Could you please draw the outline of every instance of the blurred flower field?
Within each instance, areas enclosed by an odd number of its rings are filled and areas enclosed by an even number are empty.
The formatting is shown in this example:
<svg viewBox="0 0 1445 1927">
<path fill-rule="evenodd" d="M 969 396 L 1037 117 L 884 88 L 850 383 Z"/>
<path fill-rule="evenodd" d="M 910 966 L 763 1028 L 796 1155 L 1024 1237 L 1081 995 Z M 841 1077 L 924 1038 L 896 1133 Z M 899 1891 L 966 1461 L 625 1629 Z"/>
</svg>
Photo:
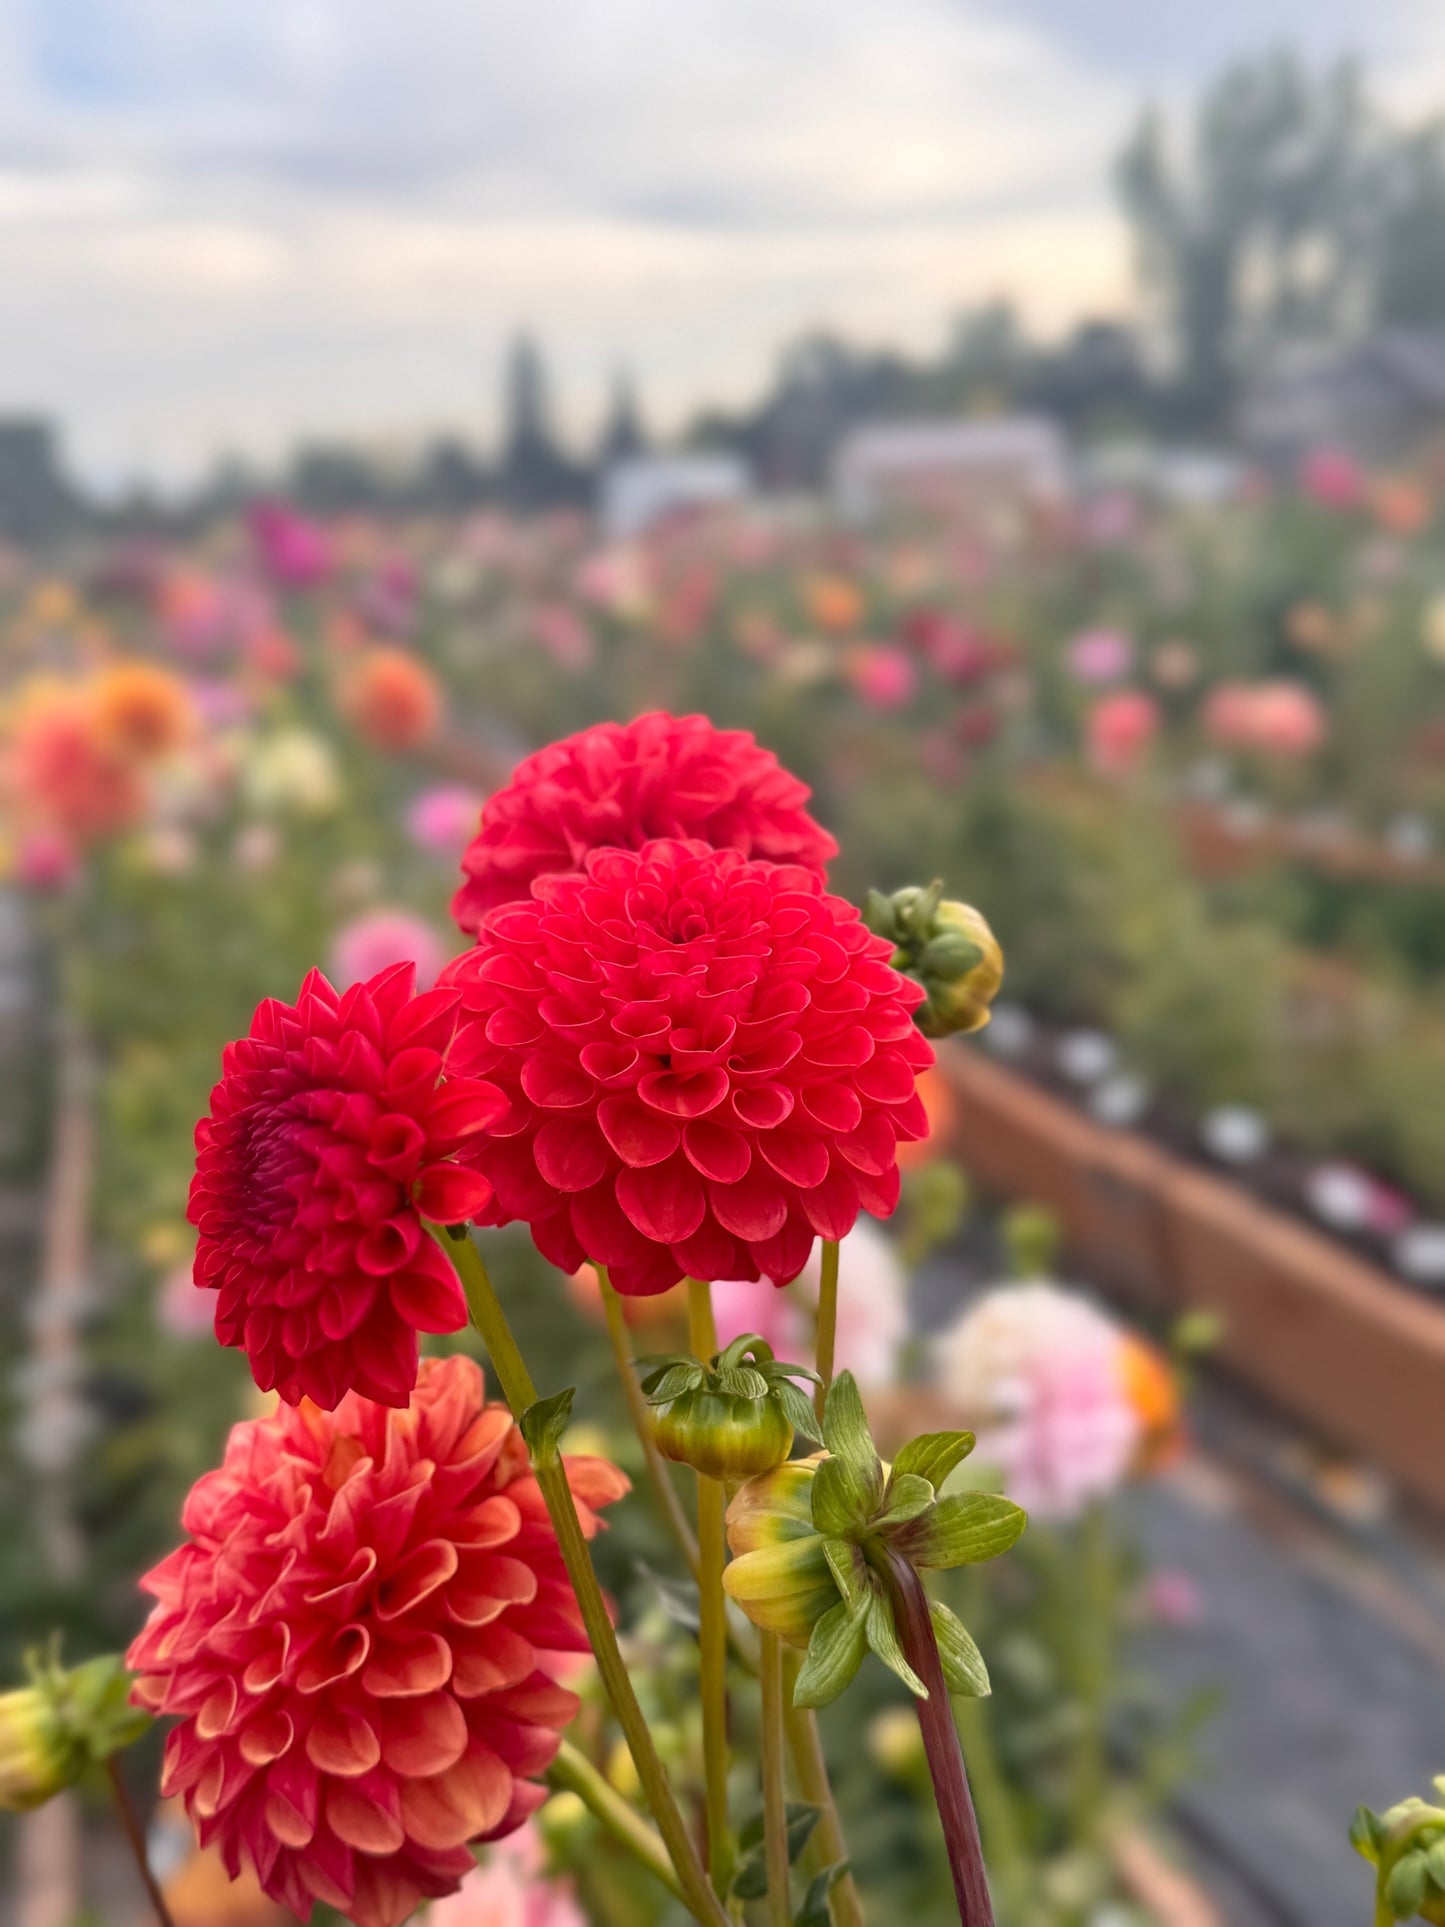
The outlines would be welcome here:
<svg viewBox="0 0 1445 1927">
<path fill-rule="evenodd" d="M 276 502 L 177 546 L 139 541 L 0 560 L 0 862 L 16 951 L 5 1184 L 39 1202 L 61 1187 L 84 1228 L 80 1262 L 11 1238 L 0 1296 L 8 1357 L 0 1593 L 6 1679 L 58 1628 L 71 1658 L 124 1648 L 140 1623 L 135 1579 L 171 1549 L 182 1497 L 259 1403 L 243 1360 L 211 1341 L 212 1298 L 192 1285 L 191 1141 L 227 1043 L 268 996 L 291 1002 L 318 959 L 339 991 L 408 960 L 425 990 L 469 941 L 496 879 L 463 859 L 486 801 L 542 743 L 656 710 L 750 731 L 813 791 L 809 807 L 839 844 L 828 887 L 852 902 L 936 879 L 985 914 L 1006 960 L 994 1021 L 966 1046 L 1045 1074 L 1103 1121 L 1147 1130 L 1350 1242 L 1412 1293 L 1445 1291 L 1445 924 L 1445 472 L 1374 476 L 1323 450 L 1294 478 L 1195 506 L 1112 486 L 1060 503 L 919 504 L 863 529 L 787 504 L 685 518 L 619 542 L 580 517 L 316 525 Z M 1066 1282 L 1048 1214 L 979 1195 L 948 1155 L 952 1086 L 934 1070 L 920 1084 L 934 1134 L 904 1151 L 903 1200 L 885 1227 L 865 1217 L 841 1245 L 837 1357 L 856 1377 L 885 1457 L 924 1421 L 979 1433 L 969 1474 L 1022 1503 L 1032 1524 L 1009 1558 L 940 1577 L 989 1661 L 994 1696 L 957 1703 L 999 1918 L 1015 1927 L 1113 1927 L 1162 1917 L 1133 1849 L 1173 1858 L 1166 1812 L 1208 1708 L 1169 1700 L 1131 1661 L 1140 1629 L 1186 1638 L 1208 1577 L 1147 1569 L 1121 1524 L 1118 1494 L 1186 1454 L 1190 1331 L 1138 1333 Z M 872 1663 L 822 1721 L 854 1873 L 875 1920 L 953 1918 L 947 1869 L 906 1690 Z M 561 1927 L 683 1918 L 564 1789 L 427 1917 L 441 1927 Z M 657 1519 L 620 1503 L 597 1547 L 638 1691 L 668 1769 L 701 1800 L 695 1594 Z M 600 1450 L 644 1486 L 594 1273 L 554 1270 L 516 1226 L 484 1234 L 490 1267 L 528 1357 L 579 1391 L 569 1451 Z M 781 1357 L 811 1361 L 819 1275 L 717 1286 L 718 1341 L 758 1332 Z M 567 1674 L 583 1703 L 571 1740 L 627 1801 L 638 1787 L 587 1661 Z M 913 1280 L 956 1253 L 962 1231 L 998 1255 L 997 1278 L 958 1272 L 949 1320 L 924 1336 Z M 679 1291 L 627 1300 L 636 1348 L 661 1355 L 688 1337 Z M 692 810 L 726 843 L 705 768 L 653 806 L 655 835 L 691 834 Z M 757 1812 L 756 1734 L 734 1734 L 734 1810 Z M 176 1921 L 220 1918 L 194 1865 L 176 1873 Z M 517 871 L 570 866 L 508 818 Z M 75 1153 L 74 1114 L 94 1123 L 93 1153 Z M 135 1778 L 154 1788 L 157 1746 Z"/>
</svg>

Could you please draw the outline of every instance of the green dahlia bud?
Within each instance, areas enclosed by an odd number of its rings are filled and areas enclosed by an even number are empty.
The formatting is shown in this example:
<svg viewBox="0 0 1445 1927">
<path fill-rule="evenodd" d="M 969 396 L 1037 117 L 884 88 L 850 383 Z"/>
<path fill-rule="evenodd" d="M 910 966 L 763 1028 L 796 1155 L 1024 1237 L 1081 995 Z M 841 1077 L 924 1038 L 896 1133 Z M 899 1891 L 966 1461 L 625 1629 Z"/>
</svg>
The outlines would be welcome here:
<svg viewBox="0 0 1445 1927">
<path fill-rule="evenodd" d="M 140 1737 L 152 1723 L 149 1715 L 129 1705 L 130 1676 L 118 1656 L 106 1656 L 67 1671 L 54 1659 L 30 1659 L 31 1684 L 0 1695 L 0 1808 L 18 1812 L 38 1807 L 77 1782 L 88 1769 Z"/>
<path fill-rule="evenodd" d="M 927 994 L 915 1017 L 924 1034 L 933 1038 L 975 1031 L 988 1022 L 990 1007 L 1004 975 L 1002 951 L 982 914 L 971 906 L 943 898 L 941 881 L 927 887 L 909 886 L 888 897 L 870 890 L 863 914 L 868 927 L 894 943 L 893 967 L 921 983 Z"/>
<path fill-rule="evenodd" d="M 966 1492 L 940 1497 L 941 1486 L 974 1445 L 972 1433 L 950 1432 L 923 1435 L 903 1447 L 890 1467 L 876 1453 L 853 1377 L 844 1371 L 829 1390 L 824 1421 L 826 1452 L 749 1479 L 734 1496 L 726 1515 L 732 1559 L 724 1570 L 723 1587 L 754 1623 L 807 1652 L 794 1695 L 798 1706 L 826 1705 L 851 1682 L 866 1652 L 872 1650 L 921 1698 L 927 1692 L 901 1651 L 886 1574 L 891 1561 L 903 1560 L 917 1568 L 947 1568 L 992 1557 L 1015 1542 L 1026 1521 L 1019 1508 L 992 1493 Z M 987 1671 L 970 1635 L 947 1608 L 936 1602 L 930 1610 L 945 1677 L 952 1692 L 987 1693 Z"/>
<path fill-rule="evenodd" d="M 661 1455 L 711 1478 L 728 1481 L 750 1478 L 780 1466 L 791 1451 L 795 1430 L 814 1437 L 813 1407 L 792 1380 L 817 1378 L 808 1368 L 776 1361 L 769 1345 L 756 1334 L 743 1334 L 707 1365 L 686 1354 L 639 1361 L 648 1367 L 642 1382 L 653 1410 L 653 1434 Z"/>
<path fill-rule="evenodd" d="M 1403 1921 L 1418 1918 L 1445 1927 L 1445 1808 L 1411 1797 L 1378 1815 L 1363 1806 L 1356 1811 L 1349 1835 L 1357 1851 L 1377 1869 L 1377 1919 Z M 1434 1780 L 1436 1791 L 1445 1799 L 1445 1775 Z"/>
</svg>

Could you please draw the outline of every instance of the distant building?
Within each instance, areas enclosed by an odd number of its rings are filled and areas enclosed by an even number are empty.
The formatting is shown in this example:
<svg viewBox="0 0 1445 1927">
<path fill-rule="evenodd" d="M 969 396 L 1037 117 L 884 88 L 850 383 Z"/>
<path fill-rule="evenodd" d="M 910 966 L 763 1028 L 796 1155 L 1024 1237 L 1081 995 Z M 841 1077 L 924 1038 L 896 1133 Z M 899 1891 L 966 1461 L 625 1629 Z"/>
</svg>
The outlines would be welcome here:
<svg viewBox="0 0 1445 1927">
<path fill-rule="evenodd" d="M 0 418 L 0 536 L 20 542 L 43 541 L 62 532 L 72 519 L 76 505 L 62 474 L 57 440 L 53 426 L 41 417 Z"/>
<path fill-rule="evenodd" d="M 1313 448 L 1338 447 L 1370 462 L 1404 459 L 1427 440 L 1445 432 L 1445 330 L 1387 328 L 1348 348 L 1295 349 L 1276 358 L 1248 385 L 1238 413 L 1238 436 L 1250 456 L 1271 467 L 1291 467 Z"/>
<path fill-rule="evenodd" d="M 645 454 L 649 448 L 639 403 L 632 383 L 626 372 L 620 372 L 614 382 L 609 413 L 598 445 L 597 462 L 599 469 L 603 470 Z"/>
<path fill-rule="evenodd" d="M 744 461 L 727 453 L 698 453 L 690 454 L 639 456 L 613 464 L 601 476 L 598 509 L 605 531 L 612 537 L 627 538 L 673 516 L 730 505 L 747 499 L 752 481 Z"/>
<path fill-rule="evenodd" d="M 832 462 L 832 494 L 840 513 L 852 519 L 869 520 L 892 507 L 991 500 L 1055 500 L 1067 493 L 1069 472 L 1066 442 L 1056 425 L 1040 417 L 1014 416 L 982 420 L 901 422 L 858 428 L 844 437 Z"/>
</svg>

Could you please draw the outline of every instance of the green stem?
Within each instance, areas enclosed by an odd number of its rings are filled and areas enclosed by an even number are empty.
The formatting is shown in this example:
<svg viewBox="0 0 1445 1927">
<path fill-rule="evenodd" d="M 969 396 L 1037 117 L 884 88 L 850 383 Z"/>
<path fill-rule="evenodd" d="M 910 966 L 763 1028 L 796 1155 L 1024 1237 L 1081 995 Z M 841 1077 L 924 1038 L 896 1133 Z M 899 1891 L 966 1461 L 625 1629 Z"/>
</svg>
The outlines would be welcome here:
<svg viewBox="0 0 1445 1927">
<path fill-rule="evenodd" d="M 612 1285 L 605 1267 L 597 1266 L 602 1300 L 618 1375 L 658 1503 L 695 1580 L 699 1573 L 699 1547 L 668 1469 L 656 1445 L 644 1395 L 632 1365 L 629 1334 L 620 1296 Z"/>
<path fill-rule="evenodd" d="M 159 1927 L 175 1927 L 159 1884 L 150 1866 L 144 1830 L 132 1801 L 117 1759 L 113 1756 L 104 1763 L 128 1843 Z"/>
<path fill-rule="evenodd" d="M 702 1715 L 709 1872 L 718 1895 L 725 1896 L 732 1872 L 727 1790 L 728 1760 L 727 1719 L 727 1617 L 722 1581 L 727 1552 L 725 1528 L 726 1493 L 722 1482 L 700 1474 L 697 1478 L 697 1530 L 699 1550 L 700 1692 Z M 687 1282 L 690 1341 L 694 1355 L 706 1363 L 717 1353 L 717 1336 L 708 1283 L 691 1278 Z"/>
<path fill-rule="evenodd" d="M 827 1240 L 822 1247 L 816 1342 L 816 1368 L 821 1382 L 815 1390 L 815 1409 L 820 1422 L 823 1417 L 827 1392 L 833 1379 L 835 1362 L 839 1249 L 838 1240 Z"/>
<path fill-rule="evenodd" d="M 564 1739 L 546 1777 L 552 1787 L 576 1794 L 610 1835 L 680 1901 L 686 1898 L 661 1837 L 613 1787 L 579 1750 Z"/>
<path fill-rule="evenodd" d="M 762 1738 L 762 1782 L 765 1854 L 768 1884 L 769 1927 L 790 1927 L 792 1916 L 789 1849 L 786 1805 L 782 1651 L 778 1636 L 764 1630 L 760 1642 L 760 1671 Z"/>
<path fill-rule="evenodd" d="M 812 1840 L 825 1867 L 847 1861 L 847 1851 L 814 1712 L 793 1706 L 793 1688 L 802 1659 L 791 1650 L 784 1654 L 785 1676 L 785 1721 L 799 1791 L 804 1801 L 818 1809 L 819 1814 Z M 832 1914 L 837 1927 L 864 1927 L 863 1911 L 852 1871 L 840 1875 L 831 1889 Z"/>
<path fill-rule="evenodd" d="M 646 1798 L 681 1884 L 686 1905 L 709 1927 L 728 1927 L 727 1916 L 709 1886 L 658 1756 L 624 1661 L 590 1556 L 562 1460 L 554 1455 L 549 1462 L 533 1466 L 610 1704 L 626 1738 Z M 518 1422 L 538 1396 L 483 1262 L 465 1227 L 446 1227 L 436 1234 L 458 1270 L 474 1323 L 487 1348 L 507 1402 Z"/>
</svg>

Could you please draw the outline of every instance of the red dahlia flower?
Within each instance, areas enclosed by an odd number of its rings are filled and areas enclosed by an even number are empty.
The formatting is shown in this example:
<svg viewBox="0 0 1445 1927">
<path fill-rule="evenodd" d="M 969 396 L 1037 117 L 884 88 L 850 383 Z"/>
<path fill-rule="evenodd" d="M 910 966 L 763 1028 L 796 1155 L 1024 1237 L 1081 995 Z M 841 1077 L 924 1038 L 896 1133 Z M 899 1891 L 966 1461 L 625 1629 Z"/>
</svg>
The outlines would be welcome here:
<svg viewBox="0 0 1445 1927">
<path fill-rule="evenodd" d="M 490 1201 L 490 1186 L 475 1166 L 478 1137 L 508 1106 L 496 1089 L 474 1079 L 443 1076 L 461 1001 L 453 989 L 413 995 L 414 965 L 400 963 L 339 995 L 318 971 L 308 975 L 294 1008 L 271 998 L 258 1007 L 249 1036 L 228 1046 L 207 1117 L 196 1126 L 197 1160 L 187 1215 L 199 1231 L 194 1280 L 219 1292 L 214 1325 L 221 1343 L 245 1348 L 257 1383 L 295 1405 L 304 1395 L 329 1409 L 351 1388 L 388 1405 L 404 1405 L 416 1379 L 419 1331 L 450 1332 L 465 1324 L 468 1310 L 454 1270 L 422 1222 L 460 1223 Z"/>
<path fill-rule="evenodd" d="M 305 1920 L 318 1899 L 365 1927 L 396 1927 L 423 1899 L 453 1892 L 474 1864 L 466 1843 L 513 1831 L 547 1796 L 534 1779 L 550 1762 L 579 1702 L 539 1666 L 539 1652 L 587 1650 L 580 1615 L 520 1436 L 503 1405 L 486 1405 L 479 1366 L 457 1357 L 424 1362 L 410 1409 L 397 1413 L 352 1394 L 330 1415 L 309 1404 L 234 1427 L 222 1467 L 199 1480 L 182 1513 L 189 1539 L 140 1582 L 158 1601 L 129 1653 L 138 1704 L 182 1720 L 167 1740 L 163 1791 L 183 1796 L 203 1844 L 218 1843 L 232 1878 L 249 1861 L 267 1894 Z M 566 1461 L 584 1532 L 600 1526 L 594 1510 L 626 1492 L 625 1476 L 603 1459 Z"/>
<path fill-rule="evenodd" d="M 805 809 L 810 792 L 747 732 L 718 730 L 705 716 L 676 717 L 654 711 L 624 725 L 604 723 L 543 749 L 520 763 L 509 785 L 492 796 L 482 811 L 480 831 L 462 859 L 468 880 L 453 899 L 452 912 L 463 931 L 475 932 L 488 909 L 527 897 L 533 879 L 549 873 L 580 869 L 589 851 L 605 847 L 636 849 L 654 838 L 693 838 L 749 856 L 822 870 L 838 846 Z"/>
<path fill-rule="evenodd" d="M 809 870 L 754 861 L 695 842 L 656 841 L 637 852 L 594 851 L 584 873 L 539 879 L 531 902 L 501 907 L 484 921 L 477 948 L 447 966 L 470 1018 L 457 1045 L 459 1059 L 504 1091 L 509 1107 L 474 1155 L 496 1194 L 477 1221 L 527 1220 L 542 1253 L 570 1273 L 587 1258 L 608 1265 L 618 1290 L 640 1296 L 664 1290 L 683 1276 L 789 1280 L 803 1267 L 815 1237 L 842 1238 L 862 1209 L 886 1216 L 898 1201 L 897 1140 L 923 1137 L 928 1126 L 914 1078 L 934 1057 L 911 1018 L 923 991 L 888 965 L 891 949 Z"/>
</svg>

